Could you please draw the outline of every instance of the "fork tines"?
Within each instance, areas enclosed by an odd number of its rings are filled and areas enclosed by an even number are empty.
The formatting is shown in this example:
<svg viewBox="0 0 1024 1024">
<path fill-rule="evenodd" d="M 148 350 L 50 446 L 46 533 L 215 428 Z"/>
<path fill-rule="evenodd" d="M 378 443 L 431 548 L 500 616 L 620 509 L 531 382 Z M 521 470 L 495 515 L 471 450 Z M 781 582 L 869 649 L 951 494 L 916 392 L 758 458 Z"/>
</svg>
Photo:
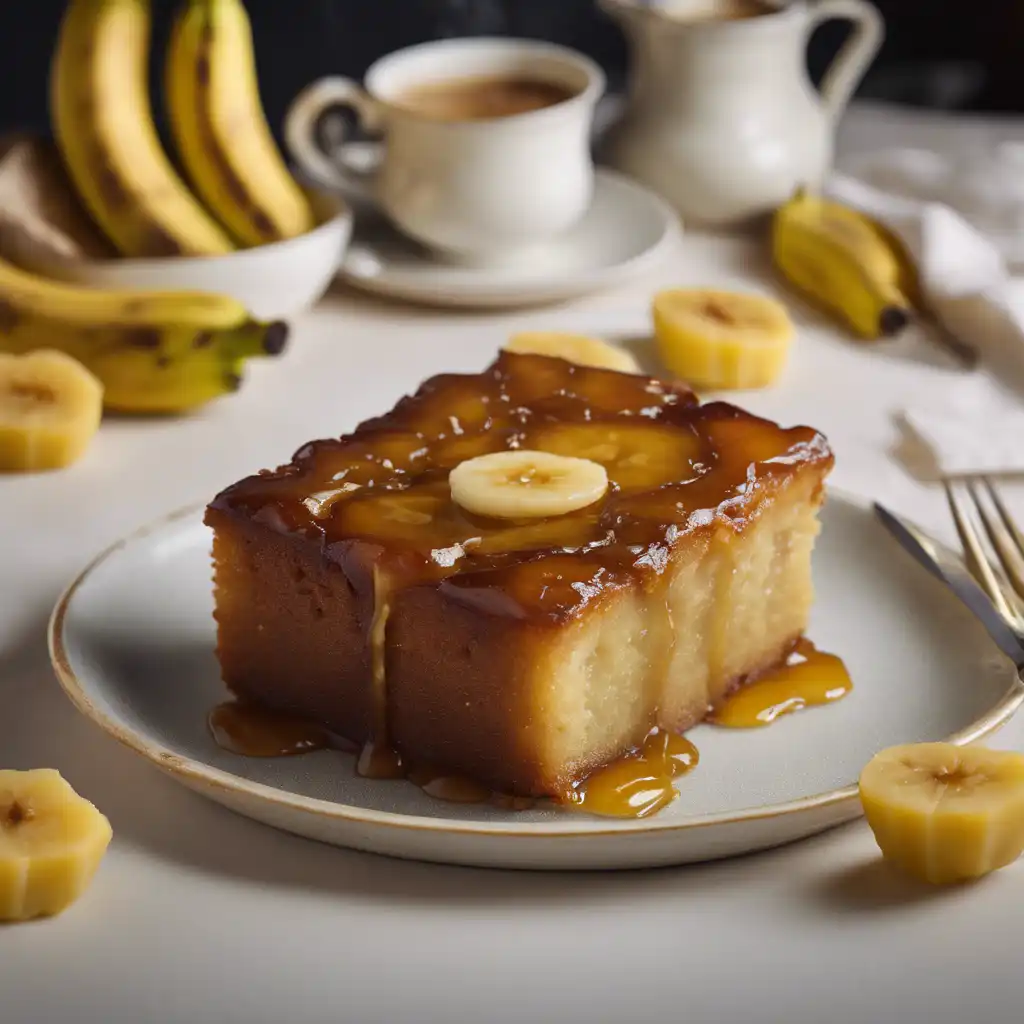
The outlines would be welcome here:
<svg viewBox="0 0 1024 1024">
<path fill-rule="evenodd" d="M 1005 620 L 1018 631 L 1024 631 L 1024 535 L 1014 520 L 991 480 L 983 475 L 958 481 L 944 481 L 947 498 L 969 569 Z"/>
</svg>

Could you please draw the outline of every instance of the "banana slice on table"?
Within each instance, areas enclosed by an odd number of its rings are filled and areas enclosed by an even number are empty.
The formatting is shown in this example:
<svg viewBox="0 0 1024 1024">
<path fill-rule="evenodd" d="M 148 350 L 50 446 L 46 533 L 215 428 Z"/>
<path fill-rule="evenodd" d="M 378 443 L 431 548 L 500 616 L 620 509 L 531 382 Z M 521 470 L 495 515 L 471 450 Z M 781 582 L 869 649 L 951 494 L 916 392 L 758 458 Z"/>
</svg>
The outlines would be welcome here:
<svg viewBox="0 0 1024 1024">
<path fill-rule="evenodd" d="M 0 770 L 0 921 L 11 922 L 58 914 L 75 902 L 87 889 L 110 843 L 112 832 L 108 819 L 91 803 L 80 796 L 55 769 L 38 769 L 29 771 Z"/>
<path fill-rule="evenodd" d="M 601 498 L 607 490 L 608 479 L 605 467 L 589 460 L 558 455 L 542 451 L 516 450 L 488 454 L 462 462 L 451 471 L 449 478 L 452 499 L 469 513 L 498 518 L 535 518 L 561 515 L 587 507 Z"/>
<path fill-rule="evenodd" d="M 783 304 L 765 296 L 712 289 L 670 289 L 655 294 L 652 306 L 655 335 L 662 361 L 673 374 L 690 384 L 709 389 L 747 389 L 764 387 L 773 383 L 784 368 L 794 333 L 792 322 Z"/>
<path fill-rule="evenodd" d="M 934 884 L 950 884 L 980 877 L 1016 861 L 1024 848 L 1024 754 L 939 742 L 897 746 L 880 752 L 867 764 L 860 777 L 859 788 L 866 819 L 884 856 L 912 875 Z"/>
<path fill-rule="evenodd" d="M 627 373 L 640 373 L 639 364 L 632 354 L 603 340 L 585 335 L 563 332 L 528 331 L 511 335 L 503 350 L 515 353 L 544 355 L 559 358 L 580 365 L 614 370 Z"/>
<path fill-rule="evenodd" d="M 73 463 L 83 455 L 100 425 L 103 402 L 103 387 L 99 379 L 77 360 L 59 351 L 42 349 L 23 355 L 0 354 L 0 471 L 36 471 L 60 468 Z"/>
</svg>

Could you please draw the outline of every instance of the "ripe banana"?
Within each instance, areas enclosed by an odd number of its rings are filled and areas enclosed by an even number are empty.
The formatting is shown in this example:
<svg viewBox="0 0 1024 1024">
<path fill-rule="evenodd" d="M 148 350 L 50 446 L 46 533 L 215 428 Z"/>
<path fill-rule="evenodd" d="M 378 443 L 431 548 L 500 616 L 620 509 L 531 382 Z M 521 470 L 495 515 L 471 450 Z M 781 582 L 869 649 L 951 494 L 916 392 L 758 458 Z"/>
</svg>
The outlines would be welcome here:
<svg viewBox="0 0 1024 1024">
<path fill-rule="evenodd" d="M 562 359 L 580 365 L 614 370 L 627 373 L 639 373 L 640 369 L 636 359 L 628 352 L 600 339 L 574 333 L 527 331 L 512 335 L 503 347 L 506 352 L 545 355 Z"/>
<path fill-rule="evenodd" d="M 251 321 L 243 305 L 228 297 L 196 292 L 105 291 L 43 279 L 0 260 L 0 352 L 19 354 L 42 348 L 58 349 L 85 365 L 103 384 L 105 409 L 131 413 L 170 413 L 187 411 L 239 388 L 244 361 L 249 357 L 282 353 L 289 333 L 285 323 Z"/>
<path fill-rule="evenodd" d="M 840 319 L 864 340 L 875 340 L 896 334 L 910 322 L 919 293 L 916 271 L 904 248 L 890 232 L 862 213 L 831 200 L 801 192 L 777 209 L 772 225 L 772 249 L 774 264 L 787 280 L 812 301 Z"/>
<path fill-rule="evenodd" d="M 314 214 L 307 199 L 289 172 L 270 131 L 260 99 L 254 59 L 251 24 L 241 0 L 186 0 L 175 19 L 165 68 L 165 89 L 172 131 L 181 160 L 196 192 L 239 243 L 249 247 L 301 235 L 315 227 Z"/>
<path fill-rule="evenodd" d="M 865 766 L 859 781 L 860 798 L 868 823 L 884 856 L 913 876 L 934 884 L 950 884 L 980 877 L 1016 861 L 1024 848 L 1024 754 L 968 746 L 962 747 L 949 743 L 923 743 L 893 747 L 879 753 Z"/>
<path fill-rule="evenodd" d="M 103 389 L 101 382 L 78 361 L 59 351 L 41 349 L 25 355 L 0 354 L 0 472 L 30 472 L 61 468 L 78 460 L 84 453 L 99 427 L 102 415 Z"/>
<path fill-rule="evenodd" d="M 609 486 L 605 467 L 589 460 L 558 455 L 543 451 L 513 450 L 482 455 L 462 462 L 450 472 L 449 481 L 453 502 L 471 513 L 497 518 L 524 519 L 562 515 L 591 505 L 603 496 Z"/>
<path fill-rule="evenodd" d="M 187 188 L 163 151 L 153 121 L 148 95 L 148 53 L 151 20 L 148 0 L 70 0 L 61 24 L 51 69 L 51 113 L 56 138 L 70 176 L 88 211 L 125 257 L 150 257 L 223 254 L 234 250 L 230 239 Z"/>
<path fill-rule="evenodd" d="M 95 806 L 77 794 L 55 769 L 38 769 L 30 771 L 0 771 L 0 921 L 15 922 L 59 914 L 73 904 L 88 888 L 108 848 L 113 833 L 109 821 Z"/>
<path fill-rule="evenodd" d="M 655 336 L 662 361 L 674 375 L 695 387 L 711 389 L 752 389 L 772 385 L 784 369 L 795 330 L 782 303 L 761 295 L 700 288 L 662 290 L 653 297 L 652 308 Z"/>
</svg>

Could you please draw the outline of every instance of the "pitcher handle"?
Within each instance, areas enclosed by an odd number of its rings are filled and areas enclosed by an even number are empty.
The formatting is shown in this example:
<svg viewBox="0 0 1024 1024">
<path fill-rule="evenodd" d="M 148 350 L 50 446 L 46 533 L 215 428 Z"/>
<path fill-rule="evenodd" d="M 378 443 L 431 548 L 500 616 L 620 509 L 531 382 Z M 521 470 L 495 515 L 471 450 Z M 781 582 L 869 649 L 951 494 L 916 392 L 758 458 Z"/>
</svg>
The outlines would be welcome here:
<svg viewBox="0 0 1024 1024">
<path fill-rule="evenodd" d="M 822 102 L 830 118 L 835 121 L 842 115 L 854 92 L 880 48 L 885 34 L 884 20 L 877 8 L 867 0 L 820 0 L 810 10 L 810 32 L 826 21 L 837 19 L 850 21 L 854 27 L 852 35 L 844 44 L 826 71 L 821 84 Z"/>
</svg>

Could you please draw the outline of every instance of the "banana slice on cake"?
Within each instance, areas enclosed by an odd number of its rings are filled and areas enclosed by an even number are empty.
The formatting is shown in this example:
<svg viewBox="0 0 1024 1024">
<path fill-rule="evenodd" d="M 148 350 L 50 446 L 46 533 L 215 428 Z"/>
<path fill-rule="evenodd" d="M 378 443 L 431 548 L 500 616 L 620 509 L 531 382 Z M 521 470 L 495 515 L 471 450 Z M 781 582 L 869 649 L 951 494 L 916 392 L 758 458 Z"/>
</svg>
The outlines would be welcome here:
<svg viewBox="0 0 1024 1024">
<path fill-rule="evenodd" d="M 94 805 L 80 796 L 55 769 L 39 769 L 28 771 L 0 770 L 0 921 L 13 922 L 58 914 L 69 907 L 85 892 L 105 854 L 112 837 L 112 830 L 108 820 Z"/>
<path fill-rule="evenodd" d="M 580 365 L 613 370 L 628 373 L 639 373 L 641 368 L 632 354 L 603 340 L 586 335 L 564 332 L 551 332 L 530 331 L 514 334 L 504 346 L 504 350 L 515 353 L 544 355 L 559 358 Z"/>
<path fill-rule="evenodd" d="M 561 515 L 587 507 L 601 498 L 608 488 L 608 475 L 602 465 L 586 459 L 558 455 L 543 451 L 515 450 L 488 454 L 462 462 L 451 471 L 449 481 L 453 501 L 470 513 L 497 518 L 536 518 Z"/>
<path fill-rule="evenodd" d="M 84 454 L 100 424 L 103 401 L 103 385 L 89 370 L 75 359 L 59 351 L 39 349 L 23 355 L 0 354 L 0 471 L 36 471 L 60 468 L 75 462 Z"/>
<path fill-rule="evenodd" d="M 1018 858 L 1024 848 L 1024 754 L 940 742 L 897 746 L 880 752 L 864 768 L 858 785 L 866 819 L 884 856 L 914 876 L 934 884 L 949 884 L 977 878 L 1006 866 Z"/>
<path fill-rule="evenodd" d="M 677 426 L 663 427 L 646 422 L 628 422 L 560 423 L 541 428 L 528 439 L 530 443 L 540 449 L 560 455 L 571 455 L 604 465 L 610 479 L 624 492 L 651 490 L 664 484 L 685 481 L 699 475 L 695 465 L 701 460 L 702 442 L 695 433 L 688 434 Z"/>
<path fill-rule="evenodd" d="M 788 312 L 782 304 L 766 296 L 712 289 L 670 289 L 655 294 L 652 306 L 655 335 L 662 361 L 674 375 L 692 385 L 709 389 L 750 389 L 768 386 L 776 380 L 785 366 L 794 331 Z"/>
</svg>

